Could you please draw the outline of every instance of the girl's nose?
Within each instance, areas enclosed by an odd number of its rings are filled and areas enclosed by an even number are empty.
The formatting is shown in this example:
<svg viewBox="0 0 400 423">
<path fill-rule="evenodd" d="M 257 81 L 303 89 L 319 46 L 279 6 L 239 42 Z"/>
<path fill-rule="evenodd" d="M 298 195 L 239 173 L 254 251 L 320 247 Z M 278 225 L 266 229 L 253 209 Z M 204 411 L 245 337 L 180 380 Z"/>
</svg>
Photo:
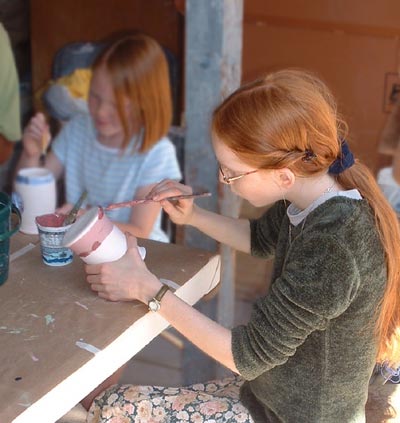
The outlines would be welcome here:
<svg viewBox="0 0 400 423">
<path fill-rule="evenodd" d="M 97 116 L 100 117 L 105 116 L 107 113 L 107 106 L 105 102 L 101 101 L 100 100 L 97 104 L 96 110 L 95 111 Z"/>
</svg>

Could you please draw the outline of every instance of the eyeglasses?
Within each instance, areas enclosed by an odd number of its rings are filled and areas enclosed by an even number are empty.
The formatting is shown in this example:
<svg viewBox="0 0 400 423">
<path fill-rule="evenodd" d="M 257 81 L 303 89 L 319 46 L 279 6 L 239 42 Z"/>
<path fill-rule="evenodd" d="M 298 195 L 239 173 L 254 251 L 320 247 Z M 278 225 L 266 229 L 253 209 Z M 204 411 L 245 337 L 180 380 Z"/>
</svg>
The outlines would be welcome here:
<svg viewBox="0 0 400 423">
<path fill-rule="evenodd" d="M 219 171 L 221 175 L 223 180 L 226 184 L 230 184 L 232 182 L 240 179 L 250 174 L 256 173 L 259 170 L 254 170 L 240 174 L 235 176 L 229 177 L 226 176 L 223 171 L 221 165 L 219 165 Z"/>
</svg>

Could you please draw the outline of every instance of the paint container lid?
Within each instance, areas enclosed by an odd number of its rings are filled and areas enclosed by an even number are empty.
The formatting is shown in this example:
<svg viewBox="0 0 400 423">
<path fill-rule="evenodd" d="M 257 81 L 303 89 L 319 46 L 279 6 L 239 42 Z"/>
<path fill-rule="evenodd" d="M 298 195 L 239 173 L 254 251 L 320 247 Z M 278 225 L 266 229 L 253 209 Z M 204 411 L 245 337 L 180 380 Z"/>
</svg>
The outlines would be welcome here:
<svg viewBox="0 0 400 423">
<path fill-rule="evenodd" d="M 75 243 L 86 235 L 98 220 L 99 218 L 99 213 L 103 211 L 99 207 L 95 207 L 90 209 L 82 215 L 77 218 L 77 219 L 71 226 L 64 236 L 63 245 L 68 247 Z"/>
<path fill-rule="evenodd" d="M 16 176 L 16 182 L 18 183 L 32 185 L 40 185 L 48 183 L 54 181 L 54 175 L 49 169 L 36 167 L 30 168 L 24 168 L 19 171 Z"/>
</svg>

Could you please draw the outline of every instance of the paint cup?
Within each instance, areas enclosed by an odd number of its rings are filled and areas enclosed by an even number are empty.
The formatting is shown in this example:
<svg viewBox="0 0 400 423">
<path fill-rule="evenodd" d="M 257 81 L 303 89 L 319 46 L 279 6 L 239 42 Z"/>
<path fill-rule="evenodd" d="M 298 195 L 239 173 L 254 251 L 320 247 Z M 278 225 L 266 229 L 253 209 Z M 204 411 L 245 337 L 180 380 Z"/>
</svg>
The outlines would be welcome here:
<svg viewBox="0 0 400 423">
<path fill-rule="evenodd" d="M 68 247 L 85 262 L 88 264 L 98 264 L 117 260 L 125 254 L 127 249 L 126 236 L 107 216 L 101 207 L 96 207 L 87 211 L 86 213 L 79 217 L 66 233 L 63 242 L 64 246 Z M 144 247 L 138 247 L 142 259 L 144 259 L 146 251 Z"/>
<path fill-rule="evenodd" d="M 19 229 L 21 221 L 21 216 L 17 207 L 13 205 L 10 198 L 6 193 L 0 191 L 0 286 L 8 279 L 9 264 L 10 237 Z"/>
<path fill-rule="evenodd" d="M 50 170 L 43 168 L 24 168 L 19 171 L 16 178 L 14 198 L 17 205 L 21 212 L 22 218 L 20 229 L 23 232 L 29 234 L 38 234 L 38 229 L 35 221 L 35 217 L 55 212 L 56 205 L 56 188 L 54 176 Z"/>
<path fill-rule="evenodd" d="M 42 259 L 45 264 L 51 266 L 63 266 L 73 262 L 73 252 L 68 248 L 63 245 L 63 240 L 66 232 L 70 227 L 72 225 L 62 226 L 66 215 L 59 215 L 54 213 L 37 216 L 35 219 L 39 234 Z"/>
</svg>

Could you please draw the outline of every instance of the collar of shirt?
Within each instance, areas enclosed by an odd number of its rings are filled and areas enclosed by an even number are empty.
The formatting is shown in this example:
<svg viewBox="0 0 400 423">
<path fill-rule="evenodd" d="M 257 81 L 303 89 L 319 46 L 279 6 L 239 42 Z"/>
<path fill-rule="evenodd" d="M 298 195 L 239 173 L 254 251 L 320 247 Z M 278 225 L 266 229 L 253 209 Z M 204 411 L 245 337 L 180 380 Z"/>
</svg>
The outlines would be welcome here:
<svg viewBox="0 0 400 423">
<path fill-rule="evenodd" d="M 294 226 L 299 225 L 312 211 L 325 202 L 331 198 L 338 196 L 346 197 L 357 200 L 362 200 L 362 196 L 357 189 L 350 190 L 325 193 L 320 196 L 305 209 L 302 210 L 297 208 L 292 202 L 287 209 L 287 213 L 290 223 Z"/>
</svg>

